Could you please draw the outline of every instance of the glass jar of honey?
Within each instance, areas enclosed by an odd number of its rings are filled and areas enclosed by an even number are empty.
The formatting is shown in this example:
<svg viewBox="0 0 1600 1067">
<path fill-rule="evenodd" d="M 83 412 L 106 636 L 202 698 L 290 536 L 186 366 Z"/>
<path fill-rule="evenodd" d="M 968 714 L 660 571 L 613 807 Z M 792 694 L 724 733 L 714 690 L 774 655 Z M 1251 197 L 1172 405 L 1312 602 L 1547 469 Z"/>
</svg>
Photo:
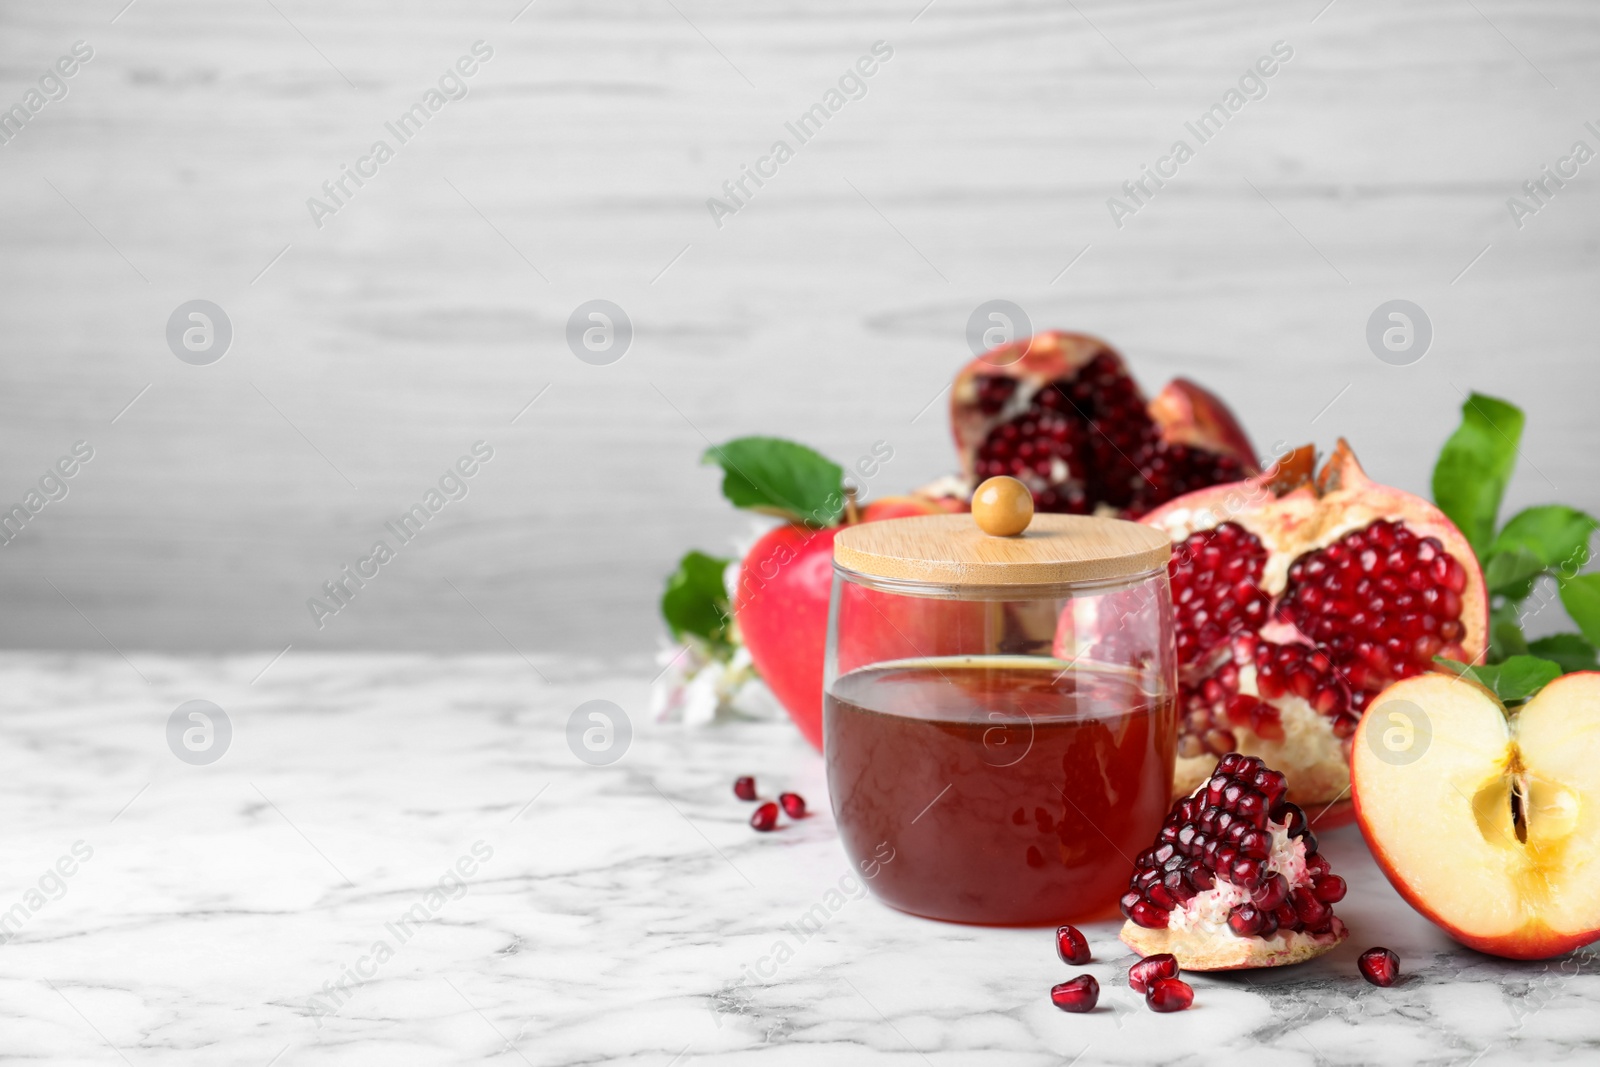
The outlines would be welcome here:
<svg viewBox="0 0 1600 1067">
<path fill-rule="evenodd" d="M 1166 536 L 1140 524 L 1086 516 L 1038 515 L 1020 533 L 997 537 L 965 514 L 904 518 L 852 526 L 836 536 L 824 687 L 824 752 L 832 805 L 844 848 L 878 898 L 901 910 L 937 919 L 995 925 L 1043 925 L 1113 916 L 1138 854 L 1156 835 L 1171 800 L 1176 738 L 1175 657 Z"/>
</svg>

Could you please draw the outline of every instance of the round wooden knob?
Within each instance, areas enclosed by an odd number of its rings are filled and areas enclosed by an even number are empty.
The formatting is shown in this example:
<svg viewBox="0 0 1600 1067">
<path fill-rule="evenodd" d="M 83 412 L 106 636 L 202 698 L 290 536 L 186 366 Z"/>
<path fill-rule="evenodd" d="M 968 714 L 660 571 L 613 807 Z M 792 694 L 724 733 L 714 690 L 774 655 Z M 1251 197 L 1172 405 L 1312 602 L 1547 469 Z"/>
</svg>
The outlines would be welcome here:
<svg viewBox="0 0 1600 1067">
<path fill-rule="evenodd" d="M 1034 515 L 1033 499 L 1028 488 L 1018 479 L 1007 476 L 994 476 L 980 484 L 972 497 L 971 506 L 973 516 L 977 524 L 985 533 L 995 536 L 1015 536 L 1026 530 Z"/>
</svg>

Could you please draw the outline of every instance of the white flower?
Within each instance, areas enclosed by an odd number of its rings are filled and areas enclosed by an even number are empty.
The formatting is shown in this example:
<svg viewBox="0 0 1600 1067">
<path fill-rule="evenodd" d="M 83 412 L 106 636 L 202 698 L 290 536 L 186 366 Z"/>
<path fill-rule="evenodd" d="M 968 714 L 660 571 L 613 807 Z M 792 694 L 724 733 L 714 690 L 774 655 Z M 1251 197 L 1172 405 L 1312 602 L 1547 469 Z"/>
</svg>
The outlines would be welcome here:
<svg viewBox="0 0 1600 1067">
<path fill-rule="evenodd" d="M 747 648 L 737 646 L 729 659 L 723 661 L 710 654 L 702 643 L 691 637 L 683 645 L 664 648 L 656 659 L 666 667 L 652 688 L 650 706 L 652 717 L 657 721 L 681 721 L 685 726 L 696 727 L 731 718 L 774 718 L 783 713 L 753 668 Z"/>
</svg>

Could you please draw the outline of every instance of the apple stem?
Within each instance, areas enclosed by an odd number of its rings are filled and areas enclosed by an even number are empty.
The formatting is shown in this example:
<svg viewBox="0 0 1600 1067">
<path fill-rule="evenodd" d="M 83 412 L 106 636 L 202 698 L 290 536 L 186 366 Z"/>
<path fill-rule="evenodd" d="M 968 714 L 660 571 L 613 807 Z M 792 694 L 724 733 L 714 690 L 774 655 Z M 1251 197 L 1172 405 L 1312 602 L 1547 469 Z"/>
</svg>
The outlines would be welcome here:
<svg viewBox="0 0 1600 1067">
<path fill-rule="evenodd" d="M 861 520 L 856 500 L 857 490 L 855 486 L 845 486 L 844 491 L 845 518 L 846 524 L 856 524 Z"/>
</svg>

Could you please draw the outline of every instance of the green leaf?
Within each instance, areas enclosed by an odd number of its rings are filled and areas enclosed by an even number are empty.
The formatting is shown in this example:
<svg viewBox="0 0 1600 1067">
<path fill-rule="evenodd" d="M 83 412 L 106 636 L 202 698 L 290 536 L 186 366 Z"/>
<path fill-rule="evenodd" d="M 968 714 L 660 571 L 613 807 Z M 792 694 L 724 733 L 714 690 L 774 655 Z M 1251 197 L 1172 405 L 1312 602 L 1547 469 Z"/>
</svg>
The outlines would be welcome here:
<svg viewBox="0 0 1600 1067">
<path fill-rule="evenodd" d="M 1577 633 L 1562 633 L 1541 638 L 1530 643 L 1528 647 L 1532 654 L 1558 663 L 1566 674 L 1577 671 L 1596 670 L 1600 663 L 1595 646 Z"/>
<path fill-rule="evenodd" d="M 1490 554 L 1484 567 L 1485 583 L 1491 592 L 1516 600 L 1525 599 L 1532 591 L 1535 579 L 1546 570 L 1545 560 L 1523 547 L 1516 547 L 1509 551 L 1494 551 Z"/>
<path fill-rule="evenodd" d="M 1504 553 L 1521 560 L 1537 560 L 1544 569 L 1556 570 L 1566 575 L 1576 574 L 1588 562 L 1590 538 L 1597 526 L 1596 520 L 1582 511 L 1561 505 L 1546 505 L 1524 509 L 1508 521 L 1495 539 L 1490 549 L 1492 566 L 1495 554 Z"/>
<path fill-rule="evenodd" d="M 1567 613 L 1577 624 L 1584 638 L 1593 644 L 1600 645 L 1600 572 L 1575 576 L 1560 582 L 1560 596 Z"/>
<path fill-rule="evenodd" d="M 1559 663 L 1529 655 L 1516 655 L 1499 664 L 1489 665 L 1469 665 L 1437 656 L 1435 660 L 1460 675 L 1475 679 L 1494 691 L 1501 701 L 1508 704 L 1527 700 L 1563 673 Z"/>
<path fill-rule="evenodd" d="M 661 601 L 661 612 L 674 638 L 680 640 L 687 634 L 704 639 L 717 653 L 731 649 L 728 631 L 731 615 L 731 607 L 723 576 L 731 561 L 691 550 L 680 561 L 677 568 L 667 581 Z"/>
<path fill-rule="evenodd" d="M 843 468 L 808 447 L 778 438 L 753 436 L 741 438 L 707 449 L 701 461 L 721 466 L 725 473 L 722 492 L 733 505 L 775 515 L 816 528 L 835 526 L 844 511 Z"/>
<path fill-rule="evenodd" d="M 1525 422 L 1523 411 L 1506 402 L 1474 392 L 1462 406 L 1462 422 L 1441 449 L 1433 474 L 1432 486 L 1435 502 L 1463 532 L 1479 557 L 1485 556 L 1493 535 L 1500 504 L 1517 458 L 1516 448 Z"/>
<path fill-rule="evenodd" d="M 1530 651 L 1522 629 L 1518 604 L 1504 601 L 1490 612 L 1490 638 L 1489 661 L 1498 663 L 1512 656 L 1526 654 Z"/>
</svg>

